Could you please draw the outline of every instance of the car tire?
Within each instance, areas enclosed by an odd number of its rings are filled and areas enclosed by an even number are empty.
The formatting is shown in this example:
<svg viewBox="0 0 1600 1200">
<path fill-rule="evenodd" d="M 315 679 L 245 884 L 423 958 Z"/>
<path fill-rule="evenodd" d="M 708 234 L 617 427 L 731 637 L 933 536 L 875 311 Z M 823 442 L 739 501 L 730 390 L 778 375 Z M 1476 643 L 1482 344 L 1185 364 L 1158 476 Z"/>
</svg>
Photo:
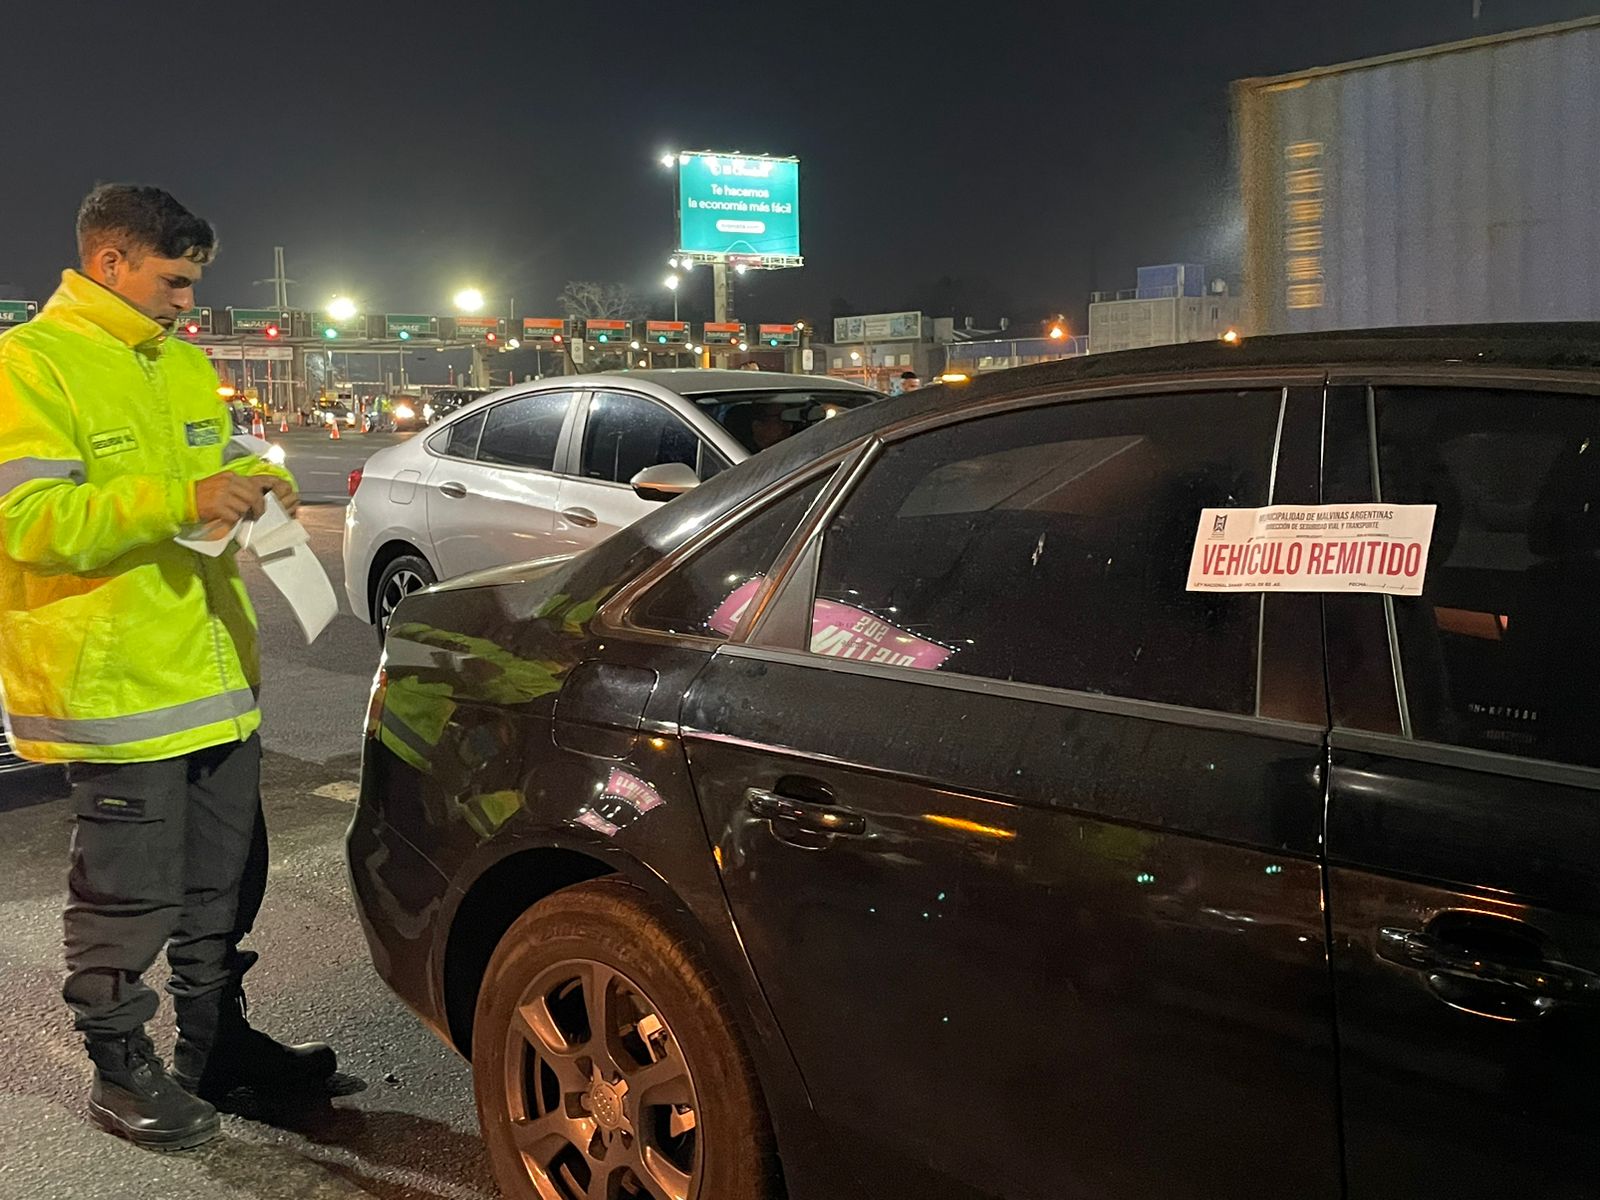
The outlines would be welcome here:
<svg viewBox="0 0 1600 1200">
<path fill-rule="evenodd" d="M 389 620 L 395 606 L 407 595 L 437 582 L 437 576 L 426 560 L 416 555 L 406 554 L 396 558 L 387 564 L 374 589 L 371 608 L 374 624 L 381 645 L 385 639 Z"/>
<path fill-rule="evenodd" d="M 772 1137 L 756 1075 L 738 1036 L 730 1006 L 720 994 L 695 950 L 672 932 L 644 892 L 618 880 L 601 879 L 560 891 L 527 910 L 508 930 L 491 957 L 478 997 L 472 1040 L 474 1087 L 482 1132 L 498 1184 L 506 1197 L 572 1200 L 588 1195 L 684 1195 L 702 1200 L 774 1200 L 781 1195 Z M 654 1174 L 654 1187 L 637 1186 L 640 1169 Z M 596 1015 L 608 1034 L 598 1040 L 592 1032 Z M 615 1173 L 596 1185 L 596 1171 Z"/>
</svg>

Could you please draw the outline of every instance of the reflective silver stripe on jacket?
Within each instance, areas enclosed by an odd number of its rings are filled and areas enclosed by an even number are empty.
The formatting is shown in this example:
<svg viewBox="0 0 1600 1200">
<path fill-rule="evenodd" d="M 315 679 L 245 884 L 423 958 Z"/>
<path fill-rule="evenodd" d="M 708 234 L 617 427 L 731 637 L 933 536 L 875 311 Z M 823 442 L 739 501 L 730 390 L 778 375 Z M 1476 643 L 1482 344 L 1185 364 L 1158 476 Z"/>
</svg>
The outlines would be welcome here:
<svg viewBox="0 0 1600 1200">
<path fill-rule="evenodd" d="M 248 443 L 243 441 L 243 435 L 235 435 L 223 446 L 223 460 L 225 464 L 255 455 L 259 452 Z M 252 438 L 251 442 L 257 440 Z"/>
<path fill-rule="evenodd" d="M 85 463 L 80 460 L 55 460 L 32 457 L 22 457 L 0 463 L 0 497 L 22 484 L 40 479 L 66 479 L 78 484 L 86 481 Z"/>
<path fill-rule="evenodd" d="M 243 716 L 256 708 L 256 697 L 252 688 L 242 688 L 210 697 L 123 717 L 74 719 L 70 718 L 28 716 L 7 712 L 7 719 L 14 739 L 33 742 L 100 746 L 127 744 L 183 733 L 210 724 Z"/>
</svg>

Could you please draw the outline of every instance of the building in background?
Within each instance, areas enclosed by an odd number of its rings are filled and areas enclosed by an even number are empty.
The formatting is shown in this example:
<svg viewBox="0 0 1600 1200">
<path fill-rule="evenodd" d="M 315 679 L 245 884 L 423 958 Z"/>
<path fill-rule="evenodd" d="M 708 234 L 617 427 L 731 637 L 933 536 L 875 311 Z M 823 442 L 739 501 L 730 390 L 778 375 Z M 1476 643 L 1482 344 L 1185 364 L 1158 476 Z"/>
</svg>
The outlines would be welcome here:
<svg viewBox="0 0 1600 1200">
<path fill-rule="evenodd" d="M 1136 288 L 1130 291 L 1093 293 L 1089 310 L 1088 351 L 1096 353 L 1215 339 L 1240 322 L 1240 303 L 1221 278 L 1207 284 L 1205 268 L 1196 264 L 1171 264 L 1138 268 Z"/>
<path fill-rule="evenodd" d="M 924 383 L 944 372 L 948 346 L 954 336 L 954 318 L 931 318 L 919 311 L 846 316 L 834 318 L 832 342 L 816 344 L 816 369 L 831 376 L 850 379 L 887 392 L 904 371 L 914 371 Z"/>
<path fill-rule="evenodd" d="M 1041 336 L 1001 338 L 987 337 L 979 339 L 954 341 L 947 347 L 946 370 L 974 377 L 988 372 L 1084 355 L 1089 352 L 1087 335 L 1071 335 L 1061 329 L 1059 337 L 1052 333 Z"/>
</svg>

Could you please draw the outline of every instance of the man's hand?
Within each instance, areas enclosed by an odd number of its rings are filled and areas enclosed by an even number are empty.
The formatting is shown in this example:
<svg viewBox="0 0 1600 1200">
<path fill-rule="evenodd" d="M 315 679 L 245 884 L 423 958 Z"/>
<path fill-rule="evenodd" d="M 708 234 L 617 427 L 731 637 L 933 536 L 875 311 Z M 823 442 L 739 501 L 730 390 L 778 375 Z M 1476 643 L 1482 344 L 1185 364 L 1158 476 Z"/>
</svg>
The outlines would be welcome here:
<svg viewBox="0 0 1600 1200">
<path fill-rule="evenodd" d="M 287 480 L 274 476 L 266 476 L 257 478 L 269 486 L 272 493 L 276 496 L 288 515 L 294 517 L 301 502 L 297 491 Z"/>
<path fill-rule="evenodd" d="M 250 477 L 224 471 L 198 481 L 195 485 L 195 499 L 197 514 L 201 522 L 221 521 L 231 525 L 241 519 L 261 517 L 265 510 L 265 495 L 269 492 L 276 492 L 280 487 L 292 495 L 293 491 L 286 482 L 272 477 Z"/>
</svg>

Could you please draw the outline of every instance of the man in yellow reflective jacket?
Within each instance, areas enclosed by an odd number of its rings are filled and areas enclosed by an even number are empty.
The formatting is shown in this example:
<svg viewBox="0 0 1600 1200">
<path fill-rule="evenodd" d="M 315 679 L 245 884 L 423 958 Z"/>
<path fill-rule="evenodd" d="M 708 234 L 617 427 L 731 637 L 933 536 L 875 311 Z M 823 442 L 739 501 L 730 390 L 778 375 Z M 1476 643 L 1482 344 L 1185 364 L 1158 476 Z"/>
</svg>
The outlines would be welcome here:
<svg viewBox="0 0 1600 1200">
<path fill-rule="evenodd" d="M 75 817 L 65 928 L 67 978 L 63 991 L 95 1067 L 89 1110 L 101 1126 L 151 1148 L 180 1149 L 214 1137 L 220 1124 L 214 1107 L 241 1086 L 303 1093 L 326 1084 L 336 1059 L 326 1045 L 283 1046 L 245 1022 L 241 978 L 256 956 L 237 947 L 257 915 L 266 880 L 267 847 L 259 794 L 259 668 L 255 618 L 231 552 L 207 558 L 174 540 L 205 526 L 260 516 L 270 493 L 292 511 L 298 503 L 292 477 L 236 444 L 211 365 L 199 349 L 168 336 L 216 249 L 213 229 L 158 188 L 105 184 L 83 201 L 77 225 L 81 270 L 69 270 L 37 319 L 0 337 L 0 687 L 13 746 L 23 758 L 68 763 Z M 166 947 L 180 1035 L 170 1076 L 143 1030 L 159 1003 L 141 977 Z"/>
</svg>

